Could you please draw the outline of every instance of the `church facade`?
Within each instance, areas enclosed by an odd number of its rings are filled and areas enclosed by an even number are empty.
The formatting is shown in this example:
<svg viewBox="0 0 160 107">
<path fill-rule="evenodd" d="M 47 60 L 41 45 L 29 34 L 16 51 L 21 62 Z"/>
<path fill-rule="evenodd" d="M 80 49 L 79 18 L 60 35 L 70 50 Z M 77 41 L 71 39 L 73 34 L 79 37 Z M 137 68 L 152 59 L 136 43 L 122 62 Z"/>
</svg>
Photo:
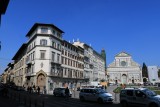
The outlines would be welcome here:
<svg viewBox="0 0 160 107">
<path fill-rule="evenodd" d="M 109 65 L 107 69 L 108 81 L 109 83 L 118 84 L 135 84 L 142 83 L 143 79 L 142 78 L 142 71 L 141 67 L 138 63 L 134 62 L 131 55 L 125 52 L 120 52 L 120 53 L 116 55 L 114 61 L 110 64 Z"/>
</svg>

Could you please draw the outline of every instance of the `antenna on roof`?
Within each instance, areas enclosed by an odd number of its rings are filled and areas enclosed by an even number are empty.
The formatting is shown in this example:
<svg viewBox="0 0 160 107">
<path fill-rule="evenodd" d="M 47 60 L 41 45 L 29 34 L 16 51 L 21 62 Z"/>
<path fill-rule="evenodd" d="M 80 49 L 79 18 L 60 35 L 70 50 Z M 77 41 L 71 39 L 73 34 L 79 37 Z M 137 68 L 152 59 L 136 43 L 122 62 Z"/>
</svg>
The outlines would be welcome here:
<svg viewBox="0 0 160 107">
<path fill-rule="evenodd" d="M 70 44 L 70 39 L 69 42 Z"/>
<path fill-rule="evenodd" d="M 79 42 L 79 38 L 77 38 L 77 42 Z"/>
<path fill-rule="evenodd" d="M 73 38 L 73 42 L 74 44 L 74 40 Z"/>
</svg>

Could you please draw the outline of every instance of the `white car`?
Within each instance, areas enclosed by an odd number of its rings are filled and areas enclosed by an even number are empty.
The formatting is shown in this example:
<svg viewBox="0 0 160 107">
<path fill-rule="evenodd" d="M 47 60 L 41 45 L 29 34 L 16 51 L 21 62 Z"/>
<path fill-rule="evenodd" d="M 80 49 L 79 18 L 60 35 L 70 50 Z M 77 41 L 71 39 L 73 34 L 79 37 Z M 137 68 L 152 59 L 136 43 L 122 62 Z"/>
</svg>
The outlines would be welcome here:
<svg viewBox="0 0 160 107">
<path fill-rule="evenodd" d="M 86 101 L 84 100 L 91 101 L 96 101 L 100 103 L 113 103 L 113 99 L 112 94 L 111 94 L 107 92 L 102 89 L 96 88 L 84 88 L 83 90 L 82 88 L 79 94 L 79 97 L 81 101 Z"/>
</svg>

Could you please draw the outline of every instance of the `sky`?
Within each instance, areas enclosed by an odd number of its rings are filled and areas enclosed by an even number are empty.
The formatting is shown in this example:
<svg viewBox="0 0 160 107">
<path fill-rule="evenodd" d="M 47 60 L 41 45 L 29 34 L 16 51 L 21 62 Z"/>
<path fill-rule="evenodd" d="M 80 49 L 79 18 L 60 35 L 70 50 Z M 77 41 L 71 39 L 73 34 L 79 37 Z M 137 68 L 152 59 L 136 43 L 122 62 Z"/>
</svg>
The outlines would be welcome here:
<svg viewBox="0 0 160 107">
<path fill-rule="evenodd" d="M 21 46 L 22 44 L 27 42 L 27 38 L 25 37 L 27 33 L 35 23 L 42 23 L 53 24 L 65 32 L 62 38 L 68 41 L 71 41 L 79 39 L 80 41 L 91 45 L 97 52 L 101 52 L 102 48 L 106 50 L 107 65 L 113 62 L 115 55 L 123 51 L 128 53 L 132 56 L 133 60 L 142 65 L 143 61 L 148 67 L 154 65 L 159 66 L 160 64 L 160 8 L 160 0 L 11 0 L 6 11 L 5 15 L 2 15 L 0 30 L 0 39 L 2 47 L 0 51 L 0 75 L 3 71 L 12 60 L 13 57 Z"/>
</svg>

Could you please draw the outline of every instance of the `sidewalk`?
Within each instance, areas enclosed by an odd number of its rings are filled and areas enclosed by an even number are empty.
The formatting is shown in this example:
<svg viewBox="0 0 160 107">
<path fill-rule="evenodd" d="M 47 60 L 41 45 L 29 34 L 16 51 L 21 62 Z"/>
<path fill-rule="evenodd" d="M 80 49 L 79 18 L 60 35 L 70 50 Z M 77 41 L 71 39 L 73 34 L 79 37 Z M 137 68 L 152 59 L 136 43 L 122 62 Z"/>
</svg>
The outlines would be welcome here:
<svg viewBox="0 0 160 107">
<path fill-rule="evenodd" d="M 20 107 L 18 103 L 17 102 L 6 97 L 0 96 L 0 107 Z"/>
</svg>

